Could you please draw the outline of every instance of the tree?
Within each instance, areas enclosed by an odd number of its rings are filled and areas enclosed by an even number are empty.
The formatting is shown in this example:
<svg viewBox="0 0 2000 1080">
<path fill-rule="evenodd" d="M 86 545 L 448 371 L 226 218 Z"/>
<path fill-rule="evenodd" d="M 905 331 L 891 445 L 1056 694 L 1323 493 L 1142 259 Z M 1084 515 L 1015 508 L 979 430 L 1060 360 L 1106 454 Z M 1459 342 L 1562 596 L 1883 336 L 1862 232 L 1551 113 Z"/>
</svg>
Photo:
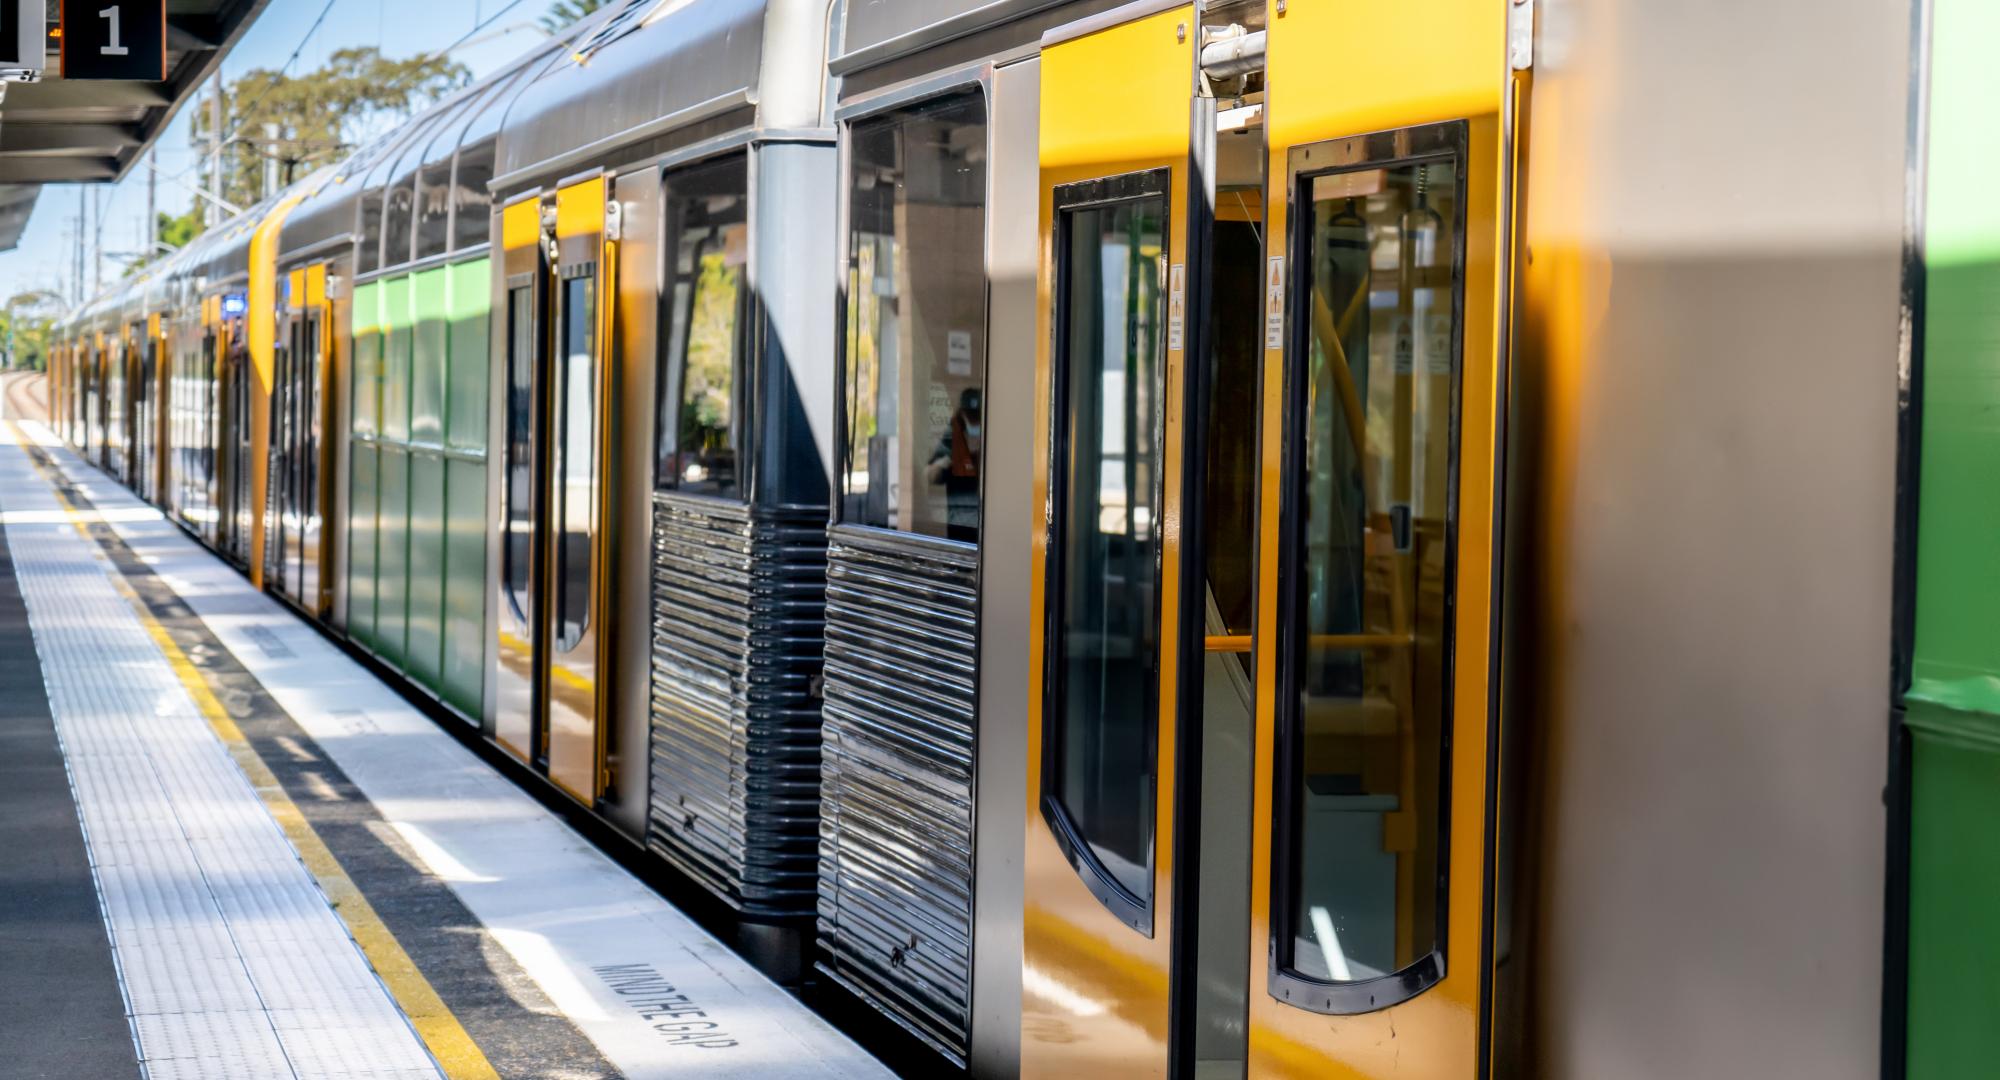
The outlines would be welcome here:
<svg viewBox="0 0 2000 1080">
<path fill-rule="evenodd" d="M 173 249 L 182 248 L 205 230 L 205 222 L 201 206 L 195 205 L 183 214 L 175 215 L 164 212 L 156 212 L 156 232 L 159 240 Z M 124 274 L 129 276 L 149 265 L 170 255 L 171 251 L 163 249 L 143 254 L 126 264 Z"/>
<path fill-rule="evenodd" d="M 4 340 L 9 362 L 13 367 L 45 370 L 48 344 L 57 320 L 63 310 L 63 303 L 56 294 L 46 291 L 32 291 L 15 295 L 0 307 L 0 340 Z"/>
<path fill-rule="evenodd" d="M 177 217 L 160 211 L 157 215 L 157 234 L 160 241 L 176 249 L 185 246 L 204 231 L 204 217 L 197 205 Z"/>
<path fill-rule="evenodd" d="M 373 46 L 345 48 L 334 52 L 322 68 L 294 77 L 269 69 L 253 69 L 224 87 L 223 134 L 231 140 L 223 149 L 222 199 L 240 207 L 253 203 L 262 194 L 265 155 L 274 148 L 280 164 L 280 183 L 288 183 L 316 167 L 339 159 L 382 122 L 405 118 L 444 95 L 470 84 L 470 69 L 442 54 L 421 54 L 405 59 L 386 58 Z M 197 136 L 205 139 L 211 132 L 209 109 L 195 110 L 194 125 Z M 265 124 L 276 124 L 275 136 L 266 133 Z"/>
<path fill-rule="evenodd" d="M 557 0 L 538 21 L 545 31 L 554 34 L 601 9 L 607 0 Z"/>
</svg>

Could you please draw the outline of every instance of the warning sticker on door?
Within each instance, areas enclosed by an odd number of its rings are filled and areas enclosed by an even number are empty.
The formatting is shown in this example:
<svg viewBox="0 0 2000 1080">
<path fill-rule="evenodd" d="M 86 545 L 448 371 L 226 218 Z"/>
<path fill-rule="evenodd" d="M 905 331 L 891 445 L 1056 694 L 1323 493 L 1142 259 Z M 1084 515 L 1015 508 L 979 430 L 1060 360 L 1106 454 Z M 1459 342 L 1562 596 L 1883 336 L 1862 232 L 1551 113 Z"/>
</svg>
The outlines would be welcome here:
<svg viewBox="0 0 2000 1080">
<path fill-rule="evenodd" d="M 1185 283 L 1184 264 L 1173 264 L 1169 270 L 1168 348 L 1173 351 L 1181 351 L 1183 347 L 1185 318 L 1184 313 L 1184 287 Z"/>
<path fill-rule="evenodd" d="M 1284 324 L 1285 262 L 1283 256 L 1269 258 L 1266 281 L 1265 349 L 1279 349 L 1283 348 Z"/>
</svg>

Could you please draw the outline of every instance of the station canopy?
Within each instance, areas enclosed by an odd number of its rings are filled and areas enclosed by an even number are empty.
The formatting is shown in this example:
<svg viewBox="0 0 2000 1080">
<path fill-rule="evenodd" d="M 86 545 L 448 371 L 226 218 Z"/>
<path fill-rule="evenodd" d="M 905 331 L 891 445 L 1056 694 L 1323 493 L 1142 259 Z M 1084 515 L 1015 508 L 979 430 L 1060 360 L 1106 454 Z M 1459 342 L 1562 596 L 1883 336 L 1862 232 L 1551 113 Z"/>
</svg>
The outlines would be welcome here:
<svg viewBox="0 0 2000 1080">
<path fill-rule="evenodd" d="M 166 0 L 166 79 L 162 81 L 71 81 L 62 79 L 53 36 L 42 82 L 6 84 L 0 100 L 0 250 L 11 250 L 20 240 L 42 185 L 50 183 L 113 182 L 125 177 L 265 7 L 270 0 Z M 55 26 L 57 5 L 49 3 L 50 26 Z"/>
</svg>

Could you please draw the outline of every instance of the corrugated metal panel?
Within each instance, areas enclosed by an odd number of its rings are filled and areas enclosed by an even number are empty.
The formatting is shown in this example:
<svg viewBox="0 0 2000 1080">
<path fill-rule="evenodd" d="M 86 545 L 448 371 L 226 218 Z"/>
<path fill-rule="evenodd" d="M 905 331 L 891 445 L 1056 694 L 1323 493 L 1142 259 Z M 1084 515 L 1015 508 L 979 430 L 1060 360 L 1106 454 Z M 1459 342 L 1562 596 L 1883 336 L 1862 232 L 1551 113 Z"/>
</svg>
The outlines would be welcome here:
<svg viewBox="0 0 2000 1080">
<path fill-rule="evenodd" d="M 974 729 L 976 717 L 977 549 L 969 545 L 871 529 L 835 528 L 828 551 L 819 931 L 825 970 L 961 1063 L 968 1049 L 971 959 Z"/>
<path fill-rule="evenodd" d="M 825 511 L 823 507 L 756 508 L 712 499 L 656 492 L 654 510 L 653 724 L 648 845 L 748 915 L 805 916 L 814 910 L 821 716 L 812 689 L 820 671 L 825 581 Z"/>
</svg>

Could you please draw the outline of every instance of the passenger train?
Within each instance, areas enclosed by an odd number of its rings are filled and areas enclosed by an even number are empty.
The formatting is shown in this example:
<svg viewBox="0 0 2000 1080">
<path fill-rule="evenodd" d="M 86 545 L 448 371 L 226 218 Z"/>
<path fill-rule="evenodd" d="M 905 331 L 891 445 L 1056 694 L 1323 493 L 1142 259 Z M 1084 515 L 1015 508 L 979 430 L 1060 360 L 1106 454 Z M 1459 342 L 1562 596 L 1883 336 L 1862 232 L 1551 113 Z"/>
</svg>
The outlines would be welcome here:
<svg viewBox="0 0 2000 1080">
<path fill-rule="evenodd" d="M 1859 1075 L 1884 1053 L 1884 785 L 1910 14 L 1852 0 L 1657 6 L 1630 0 L 617 0 L 508 66 L 204 235 L 71 316 L 51 365 L 58 433 L 262 586 L 721 902 L 801 971 L 865 1002 L 946 1063 L 978 1076 L 1411 1077 L 1665 1075 Z"/>
</svg>

